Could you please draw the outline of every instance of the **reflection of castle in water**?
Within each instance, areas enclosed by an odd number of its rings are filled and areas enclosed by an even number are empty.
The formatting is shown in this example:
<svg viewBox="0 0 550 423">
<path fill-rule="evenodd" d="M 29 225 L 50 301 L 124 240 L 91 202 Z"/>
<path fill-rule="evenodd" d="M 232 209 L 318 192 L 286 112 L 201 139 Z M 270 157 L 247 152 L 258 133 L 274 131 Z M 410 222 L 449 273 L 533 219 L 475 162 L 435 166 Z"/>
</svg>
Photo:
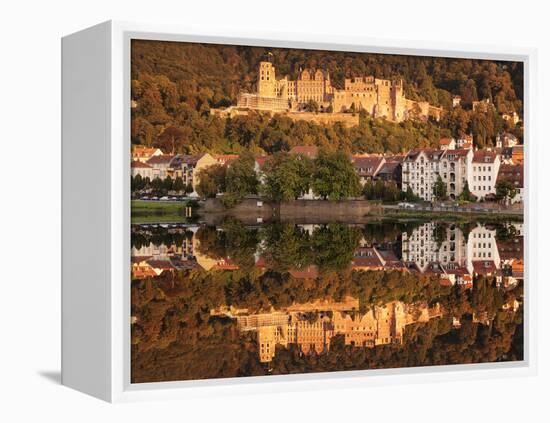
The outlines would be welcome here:
<svg viewBox="0 0 550 423">
<path fill-rule="evenodd" d="M 362 312 L 358 298 L 346 297 L 341 301 L 323 300 L 302 304 L 296 304 L 280 309 L 267 312 L 256 312 L 224 306 L 210 311 L 211 315 L 227 317 L 235 320 L 240 331 L 254 333 L 257 341 L 260 363 L 270 363 L 275 356 L 277 346 L 288 348 L 295 344 L 303 354 L 321 354 L 329 350 L 335 337 L 341 337 L 345 345 L 369 348 L 384 345 L 401 345 L 407 325 L 429 322 L 433 318 L 441 317 L 445 312 L 438 303 L 430 306 L 426 303 L 407 304 L 396 300 L 382 305 L 371 305 L 367 311 Z M 477 224 L 466 234 L 456 225 L 439 226 L 429 221 L 408 232 L 403 232 L 392 241 L 378 243 L 362 238 L 355 250 L 350 266 L 352 271 L 397 271 L 438 277 L 442 286 L 459 286 L 464 289 L 472 289 L 475 276 L 494 276 L 497 284 L 502 289 L 514 288 L 523 277 L 523 237 L 521 224 L 514 224 L 512 235 L 499 238 L 495 227 Z M 197 234 L 198 227 L 186 228 L 178 242 L 149 242 L 132 248 L 132 275 L 134 279 L 157 276 L 178 270 L 225 271 L 238 270 L 239 266 L 228 257 L 214 258 L 201 251 L 201 243 Z M 319 269 L 312 264 L 302 268 L 289 270 L 290 276 L 296 279 L 317 279 L 320 275 Z M 257 244 L 254 260 L 256 269 L 265 271 L 266 263 L 262 254 L 266 246 L 264 240 Z M 473 313 L 472 322 L 489 325 L 493 318 L 485 312 Z M 319 225 L 297 225 L 305 236 L 310 236 L 318 229 Z M 504 304 L 500 310 L 517 312 L 520 303 L 515 299 Z M 460 317 L 453 317 L 453 327 L 461 327 Z M 173 229 L 173 233 L 181 233 L 181 229 Z"/>
<path fill-rule="evenodd" d="M 305 304 L 296 304 L 283 310 L 257 314 L 247 314 L 247 310 L 238 310 L 231 308 L 223 308 L 211 311 L 211 315 L 222 315 L 236 319 L 240 332 L 256 331 L 260 358 L 261 362 L 269 362 L 274 358 L 276 345 L 287 347 L 293 344 L 298 345 L 302 353 L 307 354 L 313 353 L 320 354 L 329 350 L 332 337 L 342 335 L 345 345 L 358 346 L 370 348 L 381 345 L 402 344 L 405 326 L 415 323 L 427 322 L 432 318 L 442 316 L 439 304 L 429 307 L 425 304 L 409 305 L 397 301 L 374 307 L 365 313 L 358 313 L 359 300 L 348 297 L 342 302 L 321 301 Z M 319 312 L 314 310 L 324 310 Z"/>
<path fill-rule="evenodd" d="M 355 271 L 382 270 L 393 270 L 439 276 L 442 285 L 459 285 L 470 289 L 473 285 L 473 276 L 478 275 L 496 276 L 498 284 L 515 285 L 523 276 L 523 240 L 521 224 L 513 224 L 515 235 L 499 242 L 495 227 L 478 224 L 465 236 L 458 225 L 450 225 L 438 227 L 436 223 L 430 222 L 421 225 L 410 232 L 403 232 L 400 237 L 392 242 L 377 244 L 363 238 L 355 251 L 350 267 Z M 229 257 L 212 257 L 201 251 L 197 231 L 198 227 L 187 228 L 187 234 L 179 244 L 149 243 L 132 248 L 132 278 L 137 279 L 157 276 L 167 271 L 191 269 L 201 269 L 206 271 L 225 270 L 236 270 L 240 267 Z M 289 273 L 294 277 L 300 279 L 313 279 L 319 275 L 315 264 L 299 269 L 290 269 Z M 265 247 L 264 242 L 260 242 L 254 257 L 257 268 L 265 268 L 265 261 L 261 253 Z M 310 235 L 316 230 L 318 225 L 297 225 L 305 233 Z"/>
</svg>

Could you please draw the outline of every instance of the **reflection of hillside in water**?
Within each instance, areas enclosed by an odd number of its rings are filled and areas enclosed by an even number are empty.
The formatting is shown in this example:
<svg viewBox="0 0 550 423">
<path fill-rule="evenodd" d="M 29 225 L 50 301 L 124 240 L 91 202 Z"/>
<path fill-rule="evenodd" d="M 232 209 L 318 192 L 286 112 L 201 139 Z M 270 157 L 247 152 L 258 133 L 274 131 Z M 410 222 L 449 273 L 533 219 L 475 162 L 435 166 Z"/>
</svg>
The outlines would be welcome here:
<svg viewBox="0 0 550 423">
<path fill-rule="evenodd" d="M 415 226 L 391 225 L 369 226 L 325 225 L 275 225 L 252 227 L 230 224 L 217 228 L 196 226 L 187 228 L 163 227 L 134 228 L 132 239 L 132 380 L 137 382 L 339 370 L 514 360 L 522 358 L 522 289 L 523 267 L 521 226 L 476 224 L 464 227 L 429 222 Z"/>
</svg>

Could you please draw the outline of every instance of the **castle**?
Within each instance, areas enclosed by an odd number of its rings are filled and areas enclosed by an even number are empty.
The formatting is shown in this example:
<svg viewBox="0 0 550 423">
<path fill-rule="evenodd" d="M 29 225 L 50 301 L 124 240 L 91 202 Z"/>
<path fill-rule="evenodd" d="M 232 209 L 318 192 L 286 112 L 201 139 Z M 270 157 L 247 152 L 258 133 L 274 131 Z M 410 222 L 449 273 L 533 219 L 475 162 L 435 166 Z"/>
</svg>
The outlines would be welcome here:
<svg viewBox="0 0 550 423">
<path fill-rule="evenodd" d="M 312 320 L 307 318 L 307 311 L 311 311 L 312 303 L 295 304 L 288 308 L 266 313 L 249 314 L 247 309 L 211 310 L 211 315 L 221 315 L 235 319 L 241 332 L 255 332 L 257 336 L 259 358 L 261 363 L 270 363 L 275 356 L 277 344 L 287 348 L 291 344 L 297 344 L 303 354 L 320 354 L 330 349 L 331 339 L 341 334 L 346 345 L 371 348 L 381 345 L 402 345 L 406 326 L 416 323 L 427 323 L 430 319 L 441 317 L 444 312 L 438 303 L 431 306 L 425 303 L 407 304 L 397 301 L 375 306 L 364 313 L 355 312 L 359 307 L 359 299 L 346 297 L 343 302 L 325 302 L 322 313 L 315 311 L 317 318 Z"/>
<path fill-rule="evenodd" d="M 275 68 L 269 58 L 260 62 L 258 70 L 257 93 L 239 93 L 237 107 L 241 108 L 274 112 L 288 112 L 305 110 L 309 101 L 317 103 L 320 111 L 337 113 L 352 110 L 366 110 L 371 116 L 385 118 L 391 121 L 398 122 L 413 118 L 425 119 L 429 117 L 439 120 L 443 111 L 442 109 L 431 105 L 427 102 L 415 101 L 405 98 L 402 80 L 385 80 L 368 76 L 349 78 L 344 80 L 344 89 L 338 89 L 332 86 L 328 71 L 307 69 L 301 71 L 297 80 L 290 80 L 286 77 L 277 80 Z"/>
</svg>

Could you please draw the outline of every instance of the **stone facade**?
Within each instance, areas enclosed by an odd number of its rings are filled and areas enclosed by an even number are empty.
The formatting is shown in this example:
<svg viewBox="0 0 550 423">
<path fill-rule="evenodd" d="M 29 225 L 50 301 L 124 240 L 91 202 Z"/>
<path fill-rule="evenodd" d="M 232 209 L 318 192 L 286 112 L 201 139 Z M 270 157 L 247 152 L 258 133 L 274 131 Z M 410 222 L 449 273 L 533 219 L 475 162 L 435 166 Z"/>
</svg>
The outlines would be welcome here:
<svg viewBox="0 0 550 423">
<path fill-rule="evenodd" d="M 439 120 L 443 110 L 428 103 L 415 101 L 405 98 L 403 90 L 403 82 L 399 79 L 391 80 L 379 79 L 372 76 L 366 76 L 344 79 L 344 89 L 340 90 L 333 87 L 331 81 L 329 73 L 323 70 L 306 69 L 301 71 L 297 80 L 290 80 L 286 77 L 277 80 L 275 68 L 270 61 L 263 61 L 259 63 L 258 73 L 257 92 L 253 94 L 249 93 L 239 93 L 237 107 L 242 108 L 275 112 L 283 112 L 303 110 L 309 101 L 315 101 L 319 106 L 321 112 L 332 108 L 332 112 L 340 112 L 350 110 L 364 110 L 374 117 L 379 117 L 398 122 L 412 118 L 425 119 L 429 117 Z"/>
</svg>

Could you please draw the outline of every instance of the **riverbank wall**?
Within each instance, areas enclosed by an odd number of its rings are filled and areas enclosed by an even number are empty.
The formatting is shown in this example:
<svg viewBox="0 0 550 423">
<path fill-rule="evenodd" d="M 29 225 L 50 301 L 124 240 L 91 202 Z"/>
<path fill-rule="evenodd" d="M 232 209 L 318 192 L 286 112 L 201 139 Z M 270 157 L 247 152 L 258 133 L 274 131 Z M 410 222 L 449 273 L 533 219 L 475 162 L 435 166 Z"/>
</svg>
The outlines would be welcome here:
<svg viewBox="0 0 550 423">
<path fill-rule="evenodd" d="M 380 205 L 364 200 L 327 201 L 323 200 L 299 200 L 281 203 L 271 203 L 256 199 L 247 199 L 233 208 L 227 210 L 219 199 L 207 199 L 199 210 L 200 219 L 209 224 L 218 224 L 228 217 L 233 217 L 247 224 L 255 224 L 269 222 L 310 223 L 364 223 L 371 219 L 370 215 L 382 213 L 382 209 Z"/>
</svg>

